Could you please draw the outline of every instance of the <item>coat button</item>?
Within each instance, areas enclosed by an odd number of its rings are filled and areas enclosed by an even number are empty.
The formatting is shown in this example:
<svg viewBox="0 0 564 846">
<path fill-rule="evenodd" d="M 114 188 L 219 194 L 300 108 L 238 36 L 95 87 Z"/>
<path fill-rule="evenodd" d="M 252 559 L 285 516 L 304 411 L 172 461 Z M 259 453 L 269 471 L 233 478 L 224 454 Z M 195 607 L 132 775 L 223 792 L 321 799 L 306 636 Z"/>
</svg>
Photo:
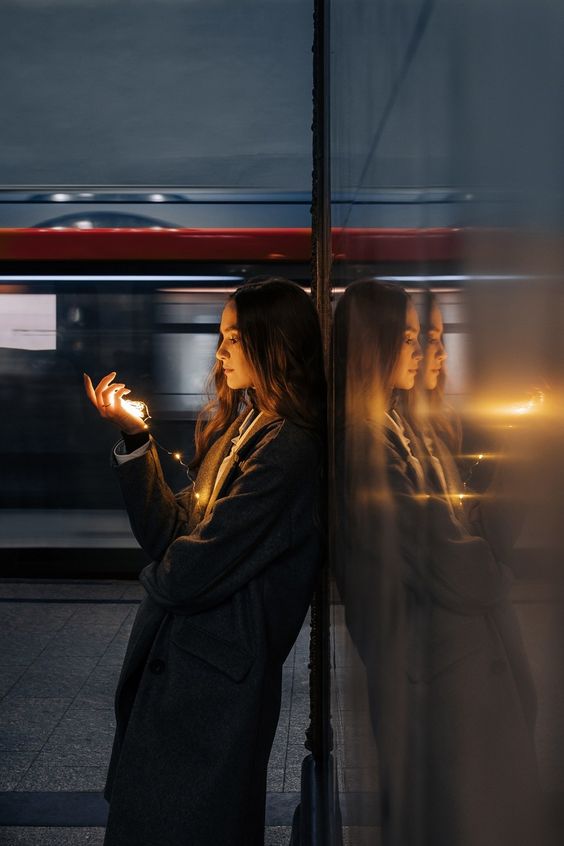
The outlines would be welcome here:
<svg viewBox="0 0 564 846">
<path fill-rule="evenodd" d="M 155 659 L 150 662 L 149 667 L 150 671 L 155 674 L 163 674 L 165 667 L 165 662 L 160 659 Z"/>
<path fill-rule="evenodd" d="M 507 662 L 502 659 L 495 659 L 491 664 L 490 670 L 496 675 L 501 675 L 506 671 L 507 667 Z"/>
</svg>

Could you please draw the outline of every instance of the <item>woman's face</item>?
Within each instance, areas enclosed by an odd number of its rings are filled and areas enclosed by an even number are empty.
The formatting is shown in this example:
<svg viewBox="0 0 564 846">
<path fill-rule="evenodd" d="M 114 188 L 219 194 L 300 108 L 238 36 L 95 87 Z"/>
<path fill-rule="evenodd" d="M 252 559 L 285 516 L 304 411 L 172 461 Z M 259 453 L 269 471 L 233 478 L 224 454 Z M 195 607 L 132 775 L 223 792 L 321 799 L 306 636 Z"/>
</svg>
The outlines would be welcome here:
<svg viewBox="0 0 564 846">
<path fill-rule="evenodd" d="M 243 351 L 240 339 L 240 335 L 237 325 L 237 310 L 233 301 L 229 301 L 226 305 L 222 314 L 220 330 L 222 341 L 216 353 L 216 357 L 222 364 L 228 387 L 234 390 L 238 390 L 253 387 L 254 378 L 252 369 Z"/>
<path fill-rule="evenodd" d="M 392 388 L 408 390 L 413 388 L 420 361 L 423 357 L 418 340 L 420 328 L 419 319 L 415 308 L 409 300 L 406 311 L 406 319 L 403 339 L 401 348 L 392 376 Z"/>
<path fill-rule="evenodd" d="M 429 326 L 424 341 L 424 350 L 422 370 L 422 376 L 424 388 L 428 390 L 434 390 L 437 386 L 439 375 L 447 355 L 443 342 L 443 323 L 441 311 L 437 304 L 433 302 L 429 317 Z"/>
</svg>

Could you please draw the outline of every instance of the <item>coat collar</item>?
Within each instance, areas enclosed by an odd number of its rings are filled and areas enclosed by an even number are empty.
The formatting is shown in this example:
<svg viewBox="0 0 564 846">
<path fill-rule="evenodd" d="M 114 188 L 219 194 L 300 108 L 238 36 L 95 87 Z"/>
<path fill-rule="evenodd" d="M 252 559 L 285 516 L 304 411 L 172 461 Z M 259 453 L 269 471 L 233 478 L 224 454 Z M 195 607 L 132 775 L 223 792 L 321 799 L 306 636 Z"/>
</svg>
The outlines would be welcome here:
<svg viewBox="0 0 564 846">
<path fill-rule="evenodd" d="M 212 495 L 220 466 L 229 453 L 233 445 L 233 439 L 239 435 L 240 428 L 248 413 L 248 408 L 234 420 L 231 425 L 215 442 L 208 451 L 202 462 L 195 481 L 193 499 L 194 506 L 191 513 L 190 526 L 190 531 L 203 519 L 206 512 L 207 505 Z M 241 459 L 247 456 L 265 429 L 275 423 L 280 423 L 280 418 L 267 418 L 257 428 L 246 441 L 240 453 Z M 215 492 L 215 499 L 218 496 L 232 477 L 232 473 L 228 473 L 222 481 L 221 487 Z"/>
</svg>

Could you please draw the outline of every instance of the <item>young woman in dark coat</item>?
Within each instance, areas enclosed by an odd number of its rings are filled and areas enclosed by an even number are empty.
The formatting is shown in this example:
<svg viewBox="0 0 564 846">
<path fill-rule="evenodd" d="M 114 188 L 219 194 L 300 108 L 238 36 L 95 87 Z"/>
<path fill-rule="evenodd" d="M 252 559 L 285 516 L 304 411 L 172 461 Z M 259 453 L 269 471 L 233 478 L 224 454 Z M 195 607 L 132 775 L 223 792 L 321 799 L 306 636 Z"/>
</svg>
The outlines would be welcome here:
<svg viewBox="0 0 564 846">
<path fill-rule="evenodd" d="M 152 561 L 139 575 L 146 592 L 133 626 L 116 695 L 116 732 L 105 794 L 110 804 L 105 846 L 253 846 L 263 845 L 267 765 L 280 711 L 282 667 L 302 625 L 311 598 L 319 562 L 321 541 L 318 506 L 323 450 L 324 378 L 321 336 L 315 308 L 303 289 L 283 279 L 245 285 L 231 295 L 223 311 L 214 374 L 217 399 L 199 418 L 196 433 L 196 484 L 175 495 L 164 481 L 156 447 L 140 419 L 127 408 L 127 388 L 110 373 L 95 388 L 86 376 L 87 393 L 101 415 L 119 426 L 125 434 L 112 457 L 135 536 Z"/>
<path fill-rule="evenodd" d="M 365 664 L 380 762 L 383 838 L 385 846 L 525 846 L 542 841 L 538 812 L 538 784 L 533 734 L 534 693 L 518 622 L 508 594 L 513 577 L 503 561 L 507 552 L 506 535 L 499 536 L 476 509 L 470 519 L 446 485 L 439 484 L 424 444 L 402 416 L 399 393 L 412 390 L 422 357 L 418 315 L 403 289 L 370 280 L 349 285 L 335 313 L 336 376 L 345 389 L 347 429 L 357 428 L 356 443 L 364 443 L 363 460 L 356 462 L 366 490 L 366 464 L 371 463 L 373 495 L 362 498 L 373 517 L 355 515 L 349 528 L 349 568 L 361 564 L 360 584 L 353 573 L 341 574 L 346 599 L 365 620 L 364 631 L 357 623 L 353 635 Z M 385 543 L 365 534 L 374 525 L 386 526 Z M 368 442 L 372 441 L 372 458 L 367 462 Z M 368 565 L 368 550 L 372 550 L 372 571 Z"/>
</svg>

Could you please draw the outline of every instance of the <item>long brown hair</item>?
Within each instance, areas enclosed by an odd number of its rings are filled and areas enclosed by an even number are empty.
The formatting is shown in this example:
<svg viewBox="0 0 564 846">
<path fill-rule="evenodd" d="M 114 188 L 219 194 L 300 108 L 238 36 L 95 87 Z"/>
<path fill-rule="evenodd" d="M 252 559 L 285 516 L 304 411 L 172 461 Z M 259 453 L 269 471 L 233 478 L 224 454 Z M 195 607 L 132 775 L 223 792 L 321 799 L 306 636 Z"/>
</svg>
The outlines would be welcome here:
<svg viewBox="0 0 564 846">
<path fill-rule="evenodd" d="M 333 348 L 335 376 L 335 386 L 337 406 L 345 402 L 348 408 L 347 416 L 369 418 L 376 410 L 374 403 L 383 411 L 389 407 L 393 388 L 392 378 L 403 341 L 409 295 L 400 286 L 375 280 L 367 279 L 350 284 L 337 304 L 333 330 Z"/>
<path fill-rule="evenodd" d="M 228 299 L 235 304 L 240 343 L 254 375 L 254 389 L 233 390 L 228 387 L 221 361 L 216 361 L 209 377 L 213 395 L 198 417 L 195 436 L 197 449 L 191 466 L 198 466 L 216 436 L 224 432 L 244 409 L 253 405 L 273 416 L 285 418 L 303 427 L 318 431 L 322 428 L 325 416 L 325 380 L 321 332 L 316 309 L 311 299 L 300 286 L 286 279 L 272 277 L 259 281 L 251 281 L 237 289 Z M 218 341 L 218 350 L 221 343 L 221 336 Z"/>
</svg>

